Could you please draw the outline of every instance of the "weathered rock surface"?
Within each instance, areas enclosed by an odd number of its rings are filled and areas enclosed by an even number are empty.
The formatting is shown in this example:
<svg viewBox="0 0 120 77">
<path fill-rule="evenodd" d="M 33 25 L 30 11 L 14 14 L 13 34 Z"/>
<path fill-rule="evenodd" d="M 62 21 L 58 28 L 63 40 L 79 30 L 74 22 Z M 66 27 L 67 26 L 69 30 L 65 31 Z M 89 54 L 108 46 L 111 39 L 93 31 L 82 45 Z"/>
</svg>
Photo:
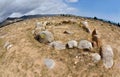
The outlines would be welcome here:
<svg viewBox="0 0 120 77">
<path fill-rule="evenodd" d="M 36 38 L 39 42 L 44 43 L 49 43 L 55 40 L 54 39 L 54 38 L 52 33 L 46 30 L 46 31 L 39 32 L 36 36 Z"/>
<path fill-rule="evenodd" d="M 91 54 L 93 62 L 97 63 L 98 62 L 101 60 L 101 56 L 97 53 L 93 53 Z"/>
<path fill-rule="evenodd" d="M 113 58 L 114 56 L 112 48 L 110 45 L 103 45 L 101 48 L 101 54 L 104 66 L 106 67 L 104 68 L 111 68 L 113 65 Z"/>
<path fill-rule="evenodd" d="M 101 47 L 102 41 L 100 36 L 97 30 L 95 28 L 92 33 L 92 35 L 93 47 Z"/>
<path fill-rule="evenodd" d="M 44 63 L 47 67 L 47 68 L 52 69 L 53 69 L 55 65 L 55 61 L 51 59 L 46 59 L 45 58 Z"/>
<path fill-rule="evenodd" d="M 97 35 L 99 35 L 99 33 L 95 28 L 92 33 L 92 36 Z"/>
<path fill-rule="evenodd" d="M 51 46 L 55 48 L 57 50 L 61 50 L 66 49 L 66 46 L 60 41 L 53 41 L 55 42 L 51 42 L 50 45 Z"/>
<path fill-rule="evenodd" d="M 92 45 L 90 41 L 86 40 L 81 40 L 78 45 L 79 50 L 80 49 L 84 49 L 91 50 L 92 49 Z"/>
<path fill-rule="evenodd" d="M 78 44 L 77 41 L 73 40 L 70 41 L 69 40 L 67 44 L 68 48 L 72 48 L 77 47 Z"/>
<path fill-rule="evenodd" d="M 91 30 L 90 29 L 87 21 L 82 21 L 84 22 L 80 22 L 83 24 L 83 28 L 89 33 L 91 33 Z"/>
</svg>

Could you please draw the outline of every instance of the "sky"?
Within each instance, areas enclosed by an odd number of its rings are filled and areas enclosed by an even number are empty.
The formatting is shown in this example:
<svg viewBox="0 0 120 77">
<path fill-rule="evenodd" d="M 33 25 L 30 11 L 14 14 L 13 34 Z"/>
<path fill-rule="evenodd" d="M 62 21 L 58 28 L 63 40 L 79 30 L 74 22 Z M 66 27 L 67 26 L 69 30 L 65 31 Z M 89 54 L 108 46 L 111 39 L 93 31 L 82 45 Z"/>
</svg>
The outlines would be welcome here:
<svg viewBox="0 0 120 77">
<path fill-rule="evenodd" d="M 9 17 L 20 17 L 24 15 L 28 15 L 43 14 L 71 14 L 81 16 L 94 17 L 94 16 L 99 18 L 109 20 L 115 22 L 120 22 L 120 0 L 0 0 L 0 22 L 4 20 Z"/>
</svg>

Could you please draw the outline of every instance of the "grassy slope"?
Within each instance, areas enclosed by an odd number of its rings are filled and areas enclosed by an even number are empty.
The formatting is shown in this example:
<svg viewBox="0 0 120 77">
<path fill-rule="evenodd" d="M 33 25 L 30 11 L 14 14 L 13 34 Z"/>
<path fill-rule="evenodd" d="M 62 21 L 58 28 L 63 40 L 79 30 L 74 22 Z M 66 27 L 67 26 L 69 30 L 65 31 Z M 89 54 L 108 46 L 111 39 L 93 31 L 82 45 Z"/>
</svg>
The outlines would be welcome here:
<svg viewBox="0 0 120 77">
<path fill-rule="evenodd" d="M 59 40 L 65 42 L 63 43 L 67 43 L 68 40 L 72 40 L 73 39 L 78 41 L 82 39 L 92 40 L 91 39 L 91 35 L 85 32 L 81 27 L 79 23 L 80 21 L 84 21 L 85 20 L 81 18 L 67 17 L 52 17 L 48 18 L 42 18 L 26 20 L 21 22 L 15 23 L 5 27 L 1 28 L 0 29 L 0 35 L 4 34 L 6 36 L 5 37 L 0 39 L 0 57 L 0 77 L 117 77 L 120 75 L 120 71 L 119 65 L 120 67 L 120 61 L 119 57 L 120 53 L 119 51 L 120 47 L 120 28 L 115 26 L 111 26 L 110 24 L 104 22 L 92 20 L 93 19 L 86 20 L 89 22 L 90 28 L 93 30 L 95 28 L 99 31 L 105 44 L 110 44 L 113 48 L 115 56 L 114 60 L 115 64 L 112 68 L 108 70 L 104 68 L 101 62 L 97 64 L 95 64 L 91 61 L 90 52 L 83 52 L 82 50 L 74 49 L 68 49 L 60 51 L 55 50 L 47 45 L 43 44 L 41 44 L 35 40 L 32 34 L 32 31 L 34 28 L 35 23 L 39 21 L 47 21 L 54 22 L 54 23 L 51 28 L 50 26 L 48 29 L 50 31 L 54 34 L 55 40 Z M 47 69 L 46 67 L 43 63 L 44 58 L 51 58 L 55 60 L 56 64 L 55 68 L 51 70 Z M 77 22 L 74 24 L 65 24 L 54 26 L 54 24 L 61 21 L 64 20 L 70 20 L 68 19 L 72 19 Z M 12 42 L 13 46 L 13 47 L 7 51 L 3 48 L 3 44 L 7 41 Z M 62 33 L 66 30 L 70 30 L 75 33 L 72 35 L 67 35 Z M 80 59 L 75 59 L 76 55 L 80 55 Z M 75 66 L 74 63 L 75 61 L 79 61 L 78 62 Z"/>
</svg>

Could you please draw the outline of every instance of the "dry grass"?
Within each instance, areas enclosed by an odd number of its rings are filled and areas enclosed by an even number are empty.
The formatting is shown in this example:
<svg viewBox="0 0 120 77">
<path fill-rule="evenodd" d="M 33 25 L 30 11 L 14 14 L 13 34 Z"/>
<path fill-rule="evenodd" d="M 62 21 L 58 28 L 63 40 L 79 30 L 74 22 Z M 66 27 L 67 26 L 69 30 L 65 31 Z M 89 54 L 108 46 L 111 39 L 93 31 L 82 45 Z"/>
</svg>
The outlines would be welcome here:
<svg viewBox="0 0 120 77">
<path fill-rule="evenodd" d="M 100 21 L 86 20 L 89 22 L 91 30 L 95 28 L 99 31 L 102 37 L 103 43 L 104 44 L 109 44 L 113 47 L 115 56 L 114 59 L 114 66 L 110 69 L 105 69 L 102 64 L 102 62 L 96 63 L 92 62 L 90 54 L 93 53 L 93 52 L 85 52 L 81 50 L 77 49 L 67 49 L 60 51 L 55 50 L 47 45 L 46 44 L 42 44 L 35 40 L 32 34 L 32 31 L 34 28 L 35 23 L 39 21 L 46 21 L 53 22 L 56 24 L 64 20 L 68 20 L 72 19 L 72 20 L 76 21 L 76 23 L 53 25 L 55 24 L 48 25 L 53 27 L 47 27 L 49 31 L 51 31 L 54 35 L 56 41 L 62 41 L 63 43 L 67 43 L 67 41 L 72 40 L 76 40 L 78 41 L 82 39 L 86 39 L 91 41 L 91 35 L 88 33 L 84 31 L 79 23 L 84 19 L 81 18 L 77 19 L 73 17 L 53 17 L 47 18 L 42 17 L 44 18 L 26 20 L 21 22 L 15 23 L 7 26 L 0 29 L 0 34 L 4 33 L 8 34 L 2 39 L 0 39 L 0 77 L 118 77 L 120 74 L 120 62 L 119 64 L 120 58 L 119 60 L 120 52 L 119 53 L 120 45 L 120 28 L 119 28 L 115 26 L 111 26 L 110 27 L 108 23 L 103 23 L 101 27 L 101 23 Z M 45 66 L 43 62 L 45 58 L 50 58 L 56 61 L 56 65 L 54 69 L 49 69 Z M 8 41 L 13 44 L 13 47 L 11 48 L 7 51 L 3 48 L 3 44 L 7 41 Z M 68 30 L 73 32 L 75 34 L 66 34 L 62 33 L 66 30 Z M 94 49 L 94 52 L 97 52 L 98 52 L 99 49 Z M 81 57 L 78 59 L 74 58 L 77 56 Z M 77 61 L 77 64 L 75 64 L 75 61 Z"/>
</svg>

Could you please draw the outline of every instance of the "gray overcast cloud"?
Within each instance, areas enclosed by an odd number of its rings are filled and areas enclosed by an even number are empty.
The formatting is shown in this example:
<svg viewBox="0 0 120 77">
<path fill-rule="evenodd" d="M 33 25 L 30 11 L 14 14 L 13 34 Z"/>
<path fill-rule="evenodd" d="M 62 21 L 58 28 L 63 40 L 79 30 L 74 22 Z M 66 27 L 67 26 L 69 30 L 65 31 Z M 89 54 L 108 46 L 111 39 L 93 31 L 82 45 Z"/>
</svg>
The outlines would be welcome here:
<svg viewBox="0 0 120 77">
<path fill-rule="evenodd" d="M 75 14 L 77 14 L 78 10 L 76 8 L 72 7 L 71 7 L 62 0 L 0 0 L 0 21 L 1 21 L 7 18 L 8 17 L 19 17 L 23 15 L 29 15 L 33 14 L 31 15 L 38 14 L 58 14 L 65 13 L 65 14 L 67 13 L 72 14 L 70 13 Z"/>
</svg>

